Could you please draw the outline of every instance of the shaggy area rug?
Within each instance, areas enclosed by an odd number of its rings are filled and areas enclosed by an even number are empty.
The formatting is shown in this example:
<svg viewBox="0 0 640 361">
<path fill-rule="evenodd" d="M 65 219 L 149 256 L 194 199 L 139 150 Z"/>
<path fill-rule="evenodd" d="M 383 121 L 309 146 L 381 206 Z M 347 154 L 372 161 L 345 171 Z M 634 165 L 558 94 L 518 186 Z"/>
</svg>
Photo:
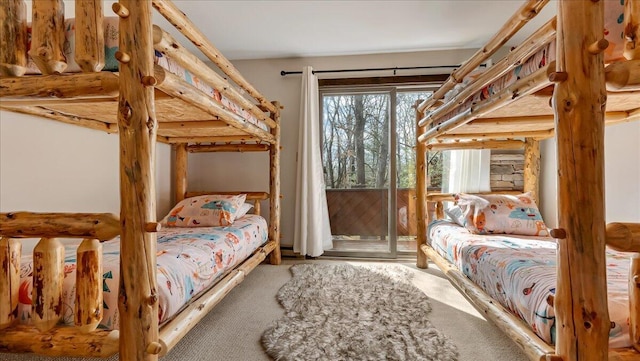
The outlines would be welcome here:
<svg viewBox="0 0 640 361">
<path fill-rule="evenodd" d="M 458 356 L 457 350 L 450 340 L 431 325 L 427 318 L 431 308 L 426 296 L 409 282 L 413 273 L 399 265 L 379 266 L 355 266 L 347 264 L 300 264 L 290 267 L 294 277 L 280 289 L 277 295 L 278 300 L 285 309 L 285 316 L 276 322 L 263 333 L 262 343 L 269 355 L 276 360 L 412 360 L 455 361 Z"/>
</svg>

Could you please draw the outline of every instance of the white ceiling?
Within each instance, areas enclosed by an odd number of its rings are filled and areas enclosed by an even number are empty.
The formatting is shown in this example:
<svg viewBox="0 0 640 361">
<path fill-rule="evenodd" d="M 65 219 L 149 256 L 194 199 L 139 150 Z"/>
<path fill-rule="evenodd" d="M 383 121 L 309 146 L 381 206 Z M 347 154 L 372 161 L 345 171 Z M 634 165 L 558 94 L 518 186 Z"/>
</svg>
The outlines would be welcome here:
<svg viewBox="0 0 640 361">
<path fill-rule="evenodd" d="M 206 34 L 225 56 L 232 60 L 243 59 L 343 55 L 465 48 L 479 48 L 491 37 L 522 4 L 522 0 L 497 0 L 493 1 L 463 0 L 381 1 L 327 0 L 253 0 L 233 1 L 211 0 L 174 0 L 179 8 Z M 528 34 L 548 20 L 555 12 L 555 3 L 551 2 L 538 17 L 525 27 L 525 31 L 508 44 L 516 45 L 522 42 Z M 154 22 L 166 29 L 171 26 L 154 11 Z M 73 1 L 65 0 L 67 16 L 73 16 Z M 105 13 L 112 17 L 110 6 L 115 1 L 105 1 Z"/>
</svg>

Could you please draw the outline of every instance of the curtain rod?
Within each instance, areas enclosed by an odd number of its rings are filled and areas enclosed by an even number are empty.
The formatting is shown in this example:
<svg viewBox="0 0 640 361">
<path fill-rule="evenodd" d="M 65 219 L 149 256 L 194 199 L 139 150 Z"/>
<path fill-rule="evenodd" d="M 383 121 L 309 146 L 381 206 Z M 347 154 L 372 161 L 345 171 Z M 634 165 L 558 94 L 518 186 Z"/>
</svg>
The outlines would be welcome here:
<svg viewBox="0 0 640 361">
<path fill-rule="evenodd" d="M 327 70 L 316 70 L 312 71 L 313 74 L 328 73 L 334 73 L 355 72 L 378 71 L 393 70 L 395 76 L 397 70 L 404 70 L 427 69 L 450 68 L 457 68 L 462 65 L 440 65 L 438 66 L 426 66 L 404 67 L 398 67 L 376 68 L 347 69 Z M 294 74 L 302 74 L 302 71 L 284 71 L 284 70 L 280 72 L 280 76 L 284 76 Z M 486 66 L 484 63 L 479 66 Z"/>
</svg>

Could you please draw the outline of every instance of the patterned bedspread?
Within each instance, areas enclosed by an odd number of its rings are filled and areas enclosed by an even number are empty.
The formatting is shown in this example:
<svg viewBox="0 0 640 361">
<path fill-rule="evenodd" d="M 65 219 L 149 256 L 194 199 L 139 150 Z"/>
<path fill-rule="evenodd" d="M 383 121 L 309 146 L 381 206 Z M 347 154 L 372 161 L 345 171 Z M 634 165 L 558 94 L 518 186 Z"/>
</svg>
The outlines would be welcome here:
<svg viewBox="0 0 640 361">
<path fill-rule="evenodd" d="M 436 221 L 430 225 L 428 232 L 430 245 L 442 256 L 451 262 L 476 284 L 502 305 L 530 325 L 535 333 L 548 343 L 553 344 L 555 340 L 555 315 L 552 302 L 556 287 L 556 245 L 552 238 L 502 235 L 477 235 L 456 224 L 446 221 Z M 610 348 L 628 347 L 631 345 L 629 337 L 628 275 L 629 255 L 607 249 L 607 279 L 609 310 L 611 323 L 610 338 Z"/>
<path fill-rule="evenodd" d="M 267 241 L 268 230 L 266 221 L 263 217 L 255 215 L 248 215 L 236 220 L 232 226 L 220 227 L 163 228 L 158 234 L 157 255 L 157 273 L 159 300 L 159 316 L 160 322 L 166 321 L 174 315 L 196 295 L 207 289 L 226 272 L 246 259 L 256 249 Z M 119 322 L 117 308 L 117 302 L 119 283 L 119 238 L 103 243 L 103 269 L 104 315 L 99 328 L 117 329 Z M 66 246 L 66 252 L 63 303 L 65 309 L 63 319 L 64 324 L 73 325 L 74 320 L 73 313 L 75 301 L 75 291 L 76 247 Z M 24 256 L 21 263 L 21 276 L 19 316 L 21 322 L 28 323 L 30 319 L 32 280 L 32 256 Z"/>
</svg>

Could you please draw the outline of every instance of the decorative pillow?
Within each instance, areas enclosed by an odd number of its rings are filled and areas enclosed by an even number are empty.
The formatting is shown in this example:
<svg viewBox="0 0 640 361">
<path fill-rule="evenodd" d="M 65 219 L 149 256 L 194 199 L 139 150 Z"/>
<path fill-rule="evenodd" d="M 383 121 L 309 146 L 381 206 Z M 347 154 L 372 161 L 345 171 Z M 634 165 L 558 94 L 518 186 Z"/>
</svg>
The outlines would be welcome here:
<svg viewBox="0 0 640 361">
<path fill-rule="evenodd" d="M 459 225 L 464 227 L 465 225 L 465 216 L 462 210 L 459 205 L 455 205 L 453 206 L 448 208 L 444 211 L 447 216 L 454 222 Z"/>
<path fill-rule="evenodd" d="M 473 195 L 461 193 L 456 195 L 456 203 L 461 209 L 464 215 L 464 226 L 470 231 L 477 234 L 500 234 L 498 233 L 537 236 L 548 236 L 549 232 L 530 193 L 526 193 L 519 195 Z"/>
<path fill-rule="evenodd" d="M 242 217 L 248 213 L 253 206 L 253 204 L 249 203 L 243 203 L 239 208 L 235 216 L 235 219 L 238 219 Z"/>
<path fill-rule="evenodd" d="M 179 202 L 162 221 L 162 224 L 169 227 L 198 227 L 227 226 L 232 224 L 236 218 L 237 212 L 246 199 L 246 194 L 238 195 L 206 195 L 193 197 L 185 199 Z"/>
</svg>

